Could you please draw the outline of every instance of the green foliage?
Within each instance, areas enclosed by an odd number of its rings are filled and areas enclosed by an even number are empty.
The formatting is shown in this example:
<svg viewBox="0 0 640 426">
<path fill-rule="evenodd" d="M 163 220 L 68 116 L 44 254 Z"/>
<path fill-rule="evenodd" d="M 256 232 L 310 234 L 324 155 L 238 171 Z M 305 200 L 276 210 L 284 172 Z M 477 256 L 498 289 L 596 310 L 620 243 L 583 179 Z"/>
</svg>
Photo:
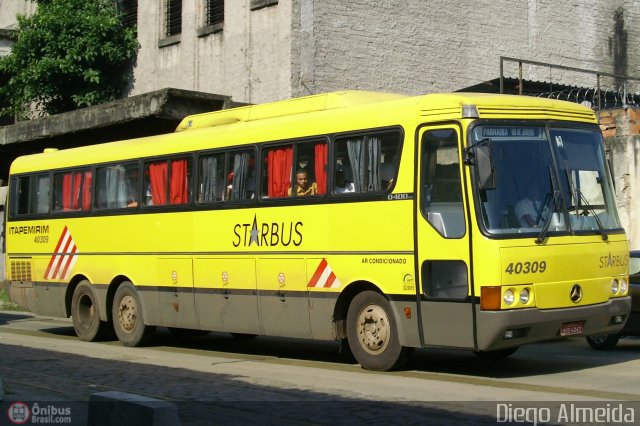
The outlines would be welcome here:
<svg viewBox="0 0 640 426">
<path fill-rule="evenodd" d="M 16 311 L 21 310 L 23 309 L 19 306 L 13 303 L 9 300 L 9 298 L 4 289 L 0 289 L 0 310 L 11 311 Z"/>
<path fill-rule="evenodd" d="M 37 12 L 31 17 L 18 16 L 18 35 L 11 54 L 0 60 L 0 75 L 9 80 L 0 90 L 1 104 L 10 105 L 1 112 L 6 115 L 27 116 L 32 107 L 47 114 L 55 114 L 116 99 L 127 85 L 130 67 L 138 49 L 135 29 L 124 27 L 120 12 L 113 0 L 39 0 Z"/>
</svg>

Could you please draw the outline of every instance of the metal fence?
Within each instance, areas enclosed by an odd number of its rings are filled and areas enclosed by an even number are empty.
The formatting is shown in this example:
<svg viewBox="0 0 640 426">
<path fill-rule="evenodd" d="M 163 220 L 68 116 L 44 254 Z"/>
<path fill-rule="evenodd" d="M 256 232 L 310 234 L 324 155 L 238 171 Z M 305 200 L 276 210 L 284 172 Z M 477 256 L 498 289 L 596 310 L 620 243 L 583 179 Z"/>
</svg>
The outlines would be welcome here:
<svg viewBox="0 0 640 426">
<path fill-rule="evenodd" d="M 535 61 L 526 60 L 500 56 L 500 93 L 505 93 L 505 63 L 517 63 L 517 86 L 518 94 L 557 99 L 580 103 L 588 102 L 592 108 L 596 110 L 632 106 L 640 106 L 640 78 L 612 73 L 608 73 Z M 541 77 L 525 79 L 524 65 L 529 65 L 529 74 L 541 76 L 544 69 L 549 71 L 548 81 L 543 84 L 538 81 L 536 87 L 548 86 L 548 90 L 525 91 L 528 82 L 541 79 Z M 553 71 L 566 74 L 554 83 L 552 76 Z"/>
</svg>

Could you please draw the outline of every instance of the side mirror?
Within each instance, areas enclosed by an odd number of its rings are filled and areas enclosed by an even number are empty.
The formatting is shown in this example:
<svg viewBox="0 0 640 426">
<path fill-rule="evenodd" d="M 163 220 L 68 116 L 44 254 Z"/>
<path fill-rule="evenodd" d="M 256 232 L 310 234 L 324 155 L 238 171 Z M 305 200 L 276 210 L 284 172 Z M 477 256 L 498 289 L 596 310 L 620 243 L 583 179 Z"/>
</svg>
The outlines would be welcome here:
<svg viewBox="0 0 640 426">
<path fill-rule="evenodd" d="M 491 144 L 486 144 L 480 144 L 475 147 L 474 151 L 476 174 L 480 191 L 481 190 L 488 190 L 496 188 L 496 179 L 494 167 L 494 162 L 491 148 Z"/>
</svg>

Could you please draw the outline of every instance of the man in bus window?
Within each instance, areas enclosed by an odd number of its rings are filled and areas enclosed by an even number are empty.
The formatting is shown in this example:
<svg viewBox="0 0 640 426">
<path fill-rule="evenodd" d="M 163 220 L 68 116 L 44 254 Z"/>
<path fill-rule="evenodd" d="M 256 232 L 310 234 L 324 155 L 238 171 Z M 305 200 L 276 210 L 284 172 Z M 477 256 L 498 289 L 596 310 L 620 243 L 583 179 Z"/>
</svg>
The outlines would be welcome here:
<svg viewBox="0 0 640 426">
<path fill-rule="evenodd" d="M 316 183 L 309 184 L 308 174 L 306 170 L 302 169 L 298 169 L 296 175 L 295 196 L 299 196 L 314 195 L 317 193 L 317 187 Z M 289 188 L 288 193 L 290 197 L 292 194 L 292 188 Z"/>
</svg>

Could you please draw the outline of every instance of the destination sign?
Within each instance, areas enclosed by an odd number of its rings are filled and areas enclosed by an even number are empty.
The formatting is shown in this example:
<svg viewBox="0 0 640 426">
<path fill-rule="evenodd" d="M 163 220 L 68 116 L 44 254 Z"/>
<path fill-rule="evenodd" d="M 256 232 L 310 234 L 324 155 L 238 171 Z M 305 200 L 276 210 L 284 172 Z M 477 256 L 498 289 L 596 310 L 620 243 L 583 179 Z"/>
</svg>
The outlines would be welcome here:
<svg viewBox="0 0 640 426">
<path fill-rule="evenodd" d="M 480 129 L 481 138 L 533 138 L 542 138 L 544 135 L 542 127 L 527 127 L 519 126 L 515 127 L 509 126 L 482 126 Z"/>
</svg>

